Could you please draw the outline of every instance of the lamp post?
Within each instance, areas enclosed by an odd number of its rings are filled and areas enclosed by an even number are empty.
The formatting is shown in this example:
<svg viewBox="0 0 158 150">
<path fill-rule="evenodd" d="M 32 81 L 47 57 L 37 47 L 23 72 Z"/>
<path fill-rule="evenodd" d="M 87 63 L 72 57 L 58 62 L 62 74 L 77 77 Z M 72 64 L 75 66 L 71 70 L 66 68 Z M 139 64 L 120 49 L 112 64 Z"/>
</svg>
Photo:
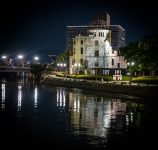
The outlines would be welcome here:
<svg viewBox="0 0 158 150">
<path fill-rule="evenodd" d="M 2 59 L 6 59 L 6 56 L 4 55 L 3 54 Z"/>
<path fill-rule="evenodd" d="M 71 65 L 71 67 L 70 74 L 74 74 L 74 65 Z"/>
<path fill-rule="evenodd" d="M 22 67 L 24 67 L 24 63 L 23 59 L 22 61 L 23 57 L 22 55 L 18 55 L 18 57 L 20 60 L 20 67 L 22 64 Z M 22 76 L 24 76 L 24 72 L 22 72 Z"/>
<path fill-rule="evenodd" d="M 129 62 L 127 63 L 129 67 L 130 76 L 130 80 L 131 82 L 132 74 L 132 67 L 134 64 L 134 62 Z"/>
<path fill-rule="evenodd" d="M 67 72 L 66 69 L 67 71 L 66 67 L 66 63 L 64 63 L 63 66 L 65 73 L 66 76 Z"/>
<path fill-rule="evenodd" d="M 77 75 L 79 75 L 80 67 L 80 63 L 75 63 L 75 67 L 77 70 Z"/>
<path fill-rule="evenodd" d="M 60 71 L 61 71 L 65 70 L 66 64 L 67 63 L 57 63 L 57 65 Z"/>
<path fill-rule="evenodd" d="M 61 69 L 61 71 L 63 71 L 62 66 L 63 68 L 63 64 L 61 63 L 60 63 Z"/>
<path fill-rule="evenodd" d="M 20 60 L 20 67 L 22 63 L 22 67 L 24 67 L 24 62 L 22 61 L 23 57 L 24 56 L 20 55 L 18 57 Z"/>
<path fill-rule="evenodd" d="M 8 58 L 4 55 L 1 57 L 3 61 L 4 66 L 5 64 L 6 66 L 6 58 Z"/>
<path fill-rule="evenodd" d="M 34 58 L 36 64 L 38 64 L 38 61 L 39 59 L 36 55 Z"/>
</svg>

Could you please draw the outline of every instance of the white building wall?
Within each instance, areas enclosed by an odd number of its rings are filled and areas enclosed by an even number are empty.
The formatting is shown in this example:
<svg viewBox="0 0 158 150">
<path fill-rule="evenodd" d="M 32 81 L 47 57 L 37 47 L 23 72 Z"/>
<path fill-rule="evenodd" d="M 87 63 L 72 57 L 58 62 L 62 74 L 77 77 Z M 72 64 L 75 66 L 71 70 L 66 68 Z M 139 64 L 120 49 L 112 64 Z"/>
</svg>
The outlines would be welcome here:
<svg viewBox="0 0 158 150">
<path fill-rule="evenodd" d="M 75 44 L 73 44 L 73 49 L 75 49 L 75 55 L 73 51 L 73 57 L 72 55 L 71 61 L 75 60 L 75 63 L 80 63 L 81 59 L 83 59 L 84 64 L 79 68 L 84 72 L 83 70 L 87 70 L 85 69 L 85 65 L 88 69 L 102 68 L 103 70 L 103 74 L 108 75 L 110 69 L 120 69 L 124 68 L 124 70 L 127 66 L 126 62 L 124 60 L 121 56 L 118 56 L 118 52 L 115 50 L 114 52 L 111 45 L 111 38 L 110 31 L 108 30 L 98 30 L 94 29 L 96 30 L 89 30 L 90 34 L 89 36 L 80 36 L 80 35 L 74 38 L 75 42 Z M 95 56 L 95 51 L 97 50 L 99 51 L 99 55 L 97 56 Z M 81 47 L 83 47 L 83 54 L 80 53 Z M 99 66 L 97 68 L 96 66 L 96 62 L 98 62 Z M 112 64 L 112 59 L 114 59 L 114 64 Z M 120 68 L 118 68 L 118 63 L 120 63 Z M 98 45 L 94 42 L 97 41 L 98 41 Z M 83 40 L 83 44 L 81 44 L 81 40 Z M 93 72 L 94 73 L 93 69 L 91 72 L 91 73 Z M 70 71 L 73 72 L 73 69 Z M 74 65 L 73 63 L 72 66 Z"/>
</svg>

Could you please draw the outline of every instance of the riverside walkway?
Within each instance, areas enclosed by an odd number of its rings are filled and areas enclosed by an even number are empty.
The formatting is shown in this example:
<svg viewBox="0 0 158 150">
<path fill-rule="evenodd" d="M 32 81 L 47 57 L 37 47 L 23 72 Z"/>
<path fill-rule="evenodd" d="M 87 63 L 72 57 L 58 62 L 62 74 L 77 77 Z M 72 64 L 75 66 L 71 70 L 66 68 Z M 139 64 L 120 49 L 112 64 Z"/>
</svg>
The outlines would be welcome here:
<svg viewBox="0 0 158 150">
<path fill-rule="evenodd" d="M 96 81 L 92 80 L 76 79 L 66 78 L 60 77 L 56 77 L 53 75 L 49 75 L 41 81 L 41 84 L 56 86 L 60 86 L 74 88 L 78 88 L 91 91 L 97 92 L 101 92 L 117 94 L 121 94 L 126 95 L 139 97 L 151 99 L 154 99 L 158 97 L 158 86 L 153 84 L 147 84 L 141 83 L 141 84 L 129 82 L 130 81 Z"/>
<path fill-rule="evenodd" d="M 158 87 L 158 85 L 156 84 L 150 84 L 142 83 L 138 83 L 127 81 L 106 81 L 96 80 L 92 80 L 78 79 L 69 78 L 61 77 L 56 77 L 56 75 L 48 75 L 49 78 L 55 78 L 63 80 L 68 80 L 82 82 L 88 82 L 97 83 L 106 84 L 106 83 L 119 85 L 123 85 L 136 86 L 151 86 Z"/>
</svg>

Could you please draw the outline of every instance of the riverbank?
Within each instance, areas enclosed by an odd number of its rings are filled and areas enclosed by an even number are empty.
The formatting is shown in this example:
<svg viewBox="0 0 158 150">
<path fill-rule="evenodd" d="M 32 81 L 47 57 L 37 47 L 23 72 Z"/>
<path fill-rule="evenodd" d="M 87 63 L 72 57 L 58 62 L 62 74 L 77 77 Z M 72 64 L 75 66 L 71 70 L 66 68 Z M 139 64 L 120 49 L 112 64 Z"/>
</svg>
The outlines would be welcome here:
<svg viewBox="0 0 158 150">
<path fill-rule="evenodd" d="M 90 82 L 82 80 L 80 81 L 68 79 L 53 78 L 47 77 L 41 81 L 41 84 L 56 86 L 59 86 L 73 88 L 77 88 L 91 91 L 102 92 L 117 94 L 121 94 L 126 95 L 139 97 L 146 98 L 152 98 L 150 99 L 157 98 L 158 96 L 158 86 L 142 86 L 126 84 L 117 84 L 105 82 Z"/>
</svg>

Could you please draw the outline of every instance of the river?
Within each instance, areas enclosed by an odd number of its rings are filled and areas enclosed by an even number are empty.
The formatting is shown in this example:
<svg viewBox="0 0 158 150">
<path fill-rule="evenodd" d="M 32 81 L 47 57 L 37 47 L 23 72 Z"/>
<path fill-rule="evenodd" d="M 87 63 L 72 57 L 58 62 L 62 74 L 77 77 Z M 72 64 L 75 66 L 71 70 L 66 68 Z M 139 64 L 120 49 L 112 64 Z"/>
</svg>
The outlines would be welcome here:
<svg viewBox="0 0 158 150">
<path fill-rule="evenodd" d="M 118 94 L 114 94 L 98 92 L 96 93 L 75 88 L 56 87 L 43 85 L 23 77 L 22 78 L 14 81 L 10 80 L 1 79 L 1 97 L 0 103 L 1 107 L 0 111 L 1 147 L 6 148 L 14 148 L 19 149 L 28 148 L 55 149 L 59 149 L 63 148 L 68 149 L 79 149 L 83 148 L 112 150 L 117 149 L 131 149 L 154 148 L 156 144 L 157 121 L 158 117 L 157 101 L 152 99 L 147 99 Z"/>
</svg>

